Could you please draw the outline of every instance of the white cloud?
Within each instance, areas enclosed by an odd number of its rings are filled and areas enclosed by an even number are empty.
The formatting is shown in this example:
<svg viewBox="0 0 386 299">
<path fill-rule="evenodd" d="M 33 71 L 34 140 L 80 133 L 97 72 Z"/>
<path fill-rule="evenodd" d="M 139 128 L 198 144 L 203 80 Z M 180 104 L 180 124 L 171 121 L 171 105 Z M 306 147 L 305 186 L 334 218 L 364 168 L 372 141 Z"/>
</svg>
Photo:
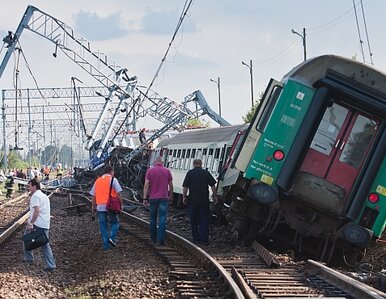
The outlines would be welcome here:
<svg viewBox="0 0 386 299">
<path fill-rule="evenodd" d="M 126 29 L 122 28 L 122 20 L 121 13 L 117 12 L 110 15 L 106 17 L 100 17 L 95 13 L 81 11 L 75 15 L 75 27 L 78 32 L 83 36 L 87 36 L 89 40 L 107 40 L 124 36 L 128 33 Z"/>
</svg>

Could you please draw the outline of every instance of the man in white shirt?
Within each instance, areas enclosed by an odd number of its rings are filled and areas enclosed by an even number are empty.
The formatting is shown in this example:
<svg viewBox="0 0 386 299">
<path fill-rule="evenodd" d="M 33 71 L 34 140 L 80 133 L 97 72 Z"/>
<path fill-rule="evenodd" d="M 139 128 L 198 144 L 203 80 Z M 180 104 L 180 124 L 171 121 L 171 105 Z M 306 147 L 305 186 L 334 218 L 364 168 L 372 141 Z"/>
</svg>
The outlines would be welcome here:
<svg viewBox="0 0 386 299">
<path fill-rule="evenodd" d="M 25 234 L 35 229 L 43 229 L 48 239 L 49 234 L 50 224 L 50 201 L 47 195 L 41 191 L 40 182 L 35 178 L 28 182 L 28 191 L 30 191 L 30 209 L 28 222 Z M 55 269 L 56 265 L 49 242 L 41 247 L 43 256 L 47 266 L 45 270 L 50 271 Z M 23 260 L 26 262 L 33 262 L 34 257 L 32 251 L 26 251 L 24 247 L 23 254 Z"/>
</svg>

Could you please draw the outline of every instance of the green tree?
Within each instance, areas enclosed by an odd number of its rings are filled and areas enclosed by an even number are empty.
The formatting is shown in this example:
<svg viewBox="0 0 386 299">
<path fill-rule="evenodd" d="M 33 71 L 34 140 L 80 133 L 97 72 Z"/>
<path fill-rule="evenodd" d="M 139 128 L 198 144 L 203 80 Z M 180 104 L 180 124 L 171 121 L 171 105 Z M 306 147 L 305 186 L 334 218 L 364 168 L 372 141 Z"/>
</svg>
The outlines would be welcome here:
<svg viewBox="0 0 386 299">
<path fill-rule="evenodd" d="M 261 100 L 263 96 L 263 92 L 260 92 L 259 95 L 259 99 L 255 102 L 251 108 L 246 114 L 246 115 L 242 117 L 242 120 L 246 123 L 251 123 L 253 119 L 254 116 L 259 109 L 260 107 Z"/>
<path fill-rule="evenodd" d="M 196 118 L 192 118 L 187 121 L 186 128 L 206 128 L 210 126 L 210 122 L 202 119 Z"/>
<path fill-rule="evenodd" d="M 56 146 L 48 145 L 50 146 L 46 146 L 41 156 L 41 164 L 46 165 L 55 165 L 58 161 L 58 157 L 59 151 L 57 147 Z"/>
<path fill-rule="evenodd" d="M 57 161 L 63 164 L 63 165 L 72 166 L 73 150 L 72 148 L 66 145 L 65 145 L 60 149 L 59 156 L 59 161 Z"/>
<path fill-rule="evenodd" d="M 28 164 L 27 162 L 23 161 L 23 160 L 19 152 L 17 151 L 10 151 L 8 155 L 8 168 L 25 169 L 27 168 Z"/>
</svg>

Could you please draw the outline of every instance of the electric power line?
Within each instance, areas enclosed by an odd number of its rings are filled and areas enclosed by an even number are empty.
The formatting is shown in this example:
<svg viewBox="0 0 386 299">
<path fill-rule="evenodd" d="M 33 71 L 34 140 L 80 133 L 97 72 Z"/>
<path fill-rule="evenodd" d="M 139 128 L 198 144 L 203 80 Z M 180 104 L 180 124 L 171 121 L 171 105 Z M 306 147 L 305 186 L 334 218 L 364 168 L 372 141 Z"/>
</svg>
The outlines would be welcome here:
<svg viewBox="0 0 386 299">
<path fill-rule="evenodd" d="M 371 63 L 371 65 L 375 65 L 373 64 L 373 60 L 372 58 L 373 54 L 371 50 L 370 44 L 368 31 L 367 26 L 365 15 L 363 3 L 363 1 L 361 0 L 360 2 L 361 4 L 362 14 L 365 30 L 367 43 L 368 45 L 369 54 Z"/>
</svg>

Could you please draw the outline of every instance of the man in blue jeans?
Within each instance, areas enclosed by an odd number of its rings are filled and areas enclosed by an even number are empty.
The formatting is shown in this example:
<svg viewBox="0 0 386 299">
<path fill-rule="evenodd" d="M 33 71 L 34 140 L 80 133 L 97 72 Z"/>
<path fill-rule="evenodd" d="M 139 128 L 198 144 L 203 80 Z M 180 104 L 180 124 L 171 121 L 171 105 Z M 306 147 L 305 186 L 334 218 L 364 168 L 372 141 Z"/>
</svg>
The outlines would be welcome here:
<svg viewBox="0 0 386 299">
<path fill-rule="evenodd" d="M 188 205 L 192 234 L 193 242 L 198 243 L 200 242 L 206 245 L 208 244 L 209 232 L 209 222 L 210 206 L 208 185 L 210 186 L 213 194 L 214 204 L 218 201 L 215 187 L 216 181 L 210 173 L 210 172 L 202 168 L 202 160 L 196 158 L 193 162 L 193 169 L 189 170 L 185 177 L 183 184 L 183 203 Z M 189 197 L 187 197 L 188 189 L 189 191 Z"/>
<path fill-rule="evenodd" d="M 145 182 L 143 192 L 143 202 L 146 207 L 150 203 L 150 237 L 153 242 L 163 246 L 165 242 L 165 236 L 168 207 L 168 201 L 172 202 L 173 198 L 173 187 L 172 176 L 170 170 L 164 167 L 162 157 L 159 156 L 155 158 L 154 167 L 148 169 L 145 178 Z M 158 216 L 158 230 L 157 227 L 157 214 Z"/>
<path fill-rule="evenodd" d="M 89 193 L 93 196 L 92 205 L 92 212 L 97 211 L 98 219 L 103 246 L 103 249 L 107 250 L 111 248 L 116 246 L 116 238 L 119 227 L 119 219 L 118 214 L 112 213 L 107 211 L 106 206 L 110 193 L 110 185 L 111 187 L 111 196 L 118 197 L 122 204 L 122 199 L 120 195 L 122 189 L 118 181 L 114 176 L 114 170 L 112 166 L 108 165 L 104 167 L 104 174 L 97 179 Z M 110 231 L 109 233 L 108 224 L 110 224 Z"/>
<path fill-rule="evenodd" d="M 25 233 L 31 232 L 33 230 L 43 230 L 48 238 L 49 234 L 50 224 L 50 215 L 51 211 L 50 206 L 50 199 L 41 190 L 40 182 L 35 178 L 28 182 L 27 188 L 30 193 L 31 197 L 30 202 L 30 209 L 28 223 L 26 228 Z M 53 255 L 51 247 L 49 242 L 41 247 L 44 260 L 45 260 L 46 266 L 45 271 L 51 271 L 56 269 L 56 264 Z M 25 250 L 25 247 L 23 247 L 23 260 L 26 262 L 33 262 L 34 258 L 33 252 Z"/>
</svg>

